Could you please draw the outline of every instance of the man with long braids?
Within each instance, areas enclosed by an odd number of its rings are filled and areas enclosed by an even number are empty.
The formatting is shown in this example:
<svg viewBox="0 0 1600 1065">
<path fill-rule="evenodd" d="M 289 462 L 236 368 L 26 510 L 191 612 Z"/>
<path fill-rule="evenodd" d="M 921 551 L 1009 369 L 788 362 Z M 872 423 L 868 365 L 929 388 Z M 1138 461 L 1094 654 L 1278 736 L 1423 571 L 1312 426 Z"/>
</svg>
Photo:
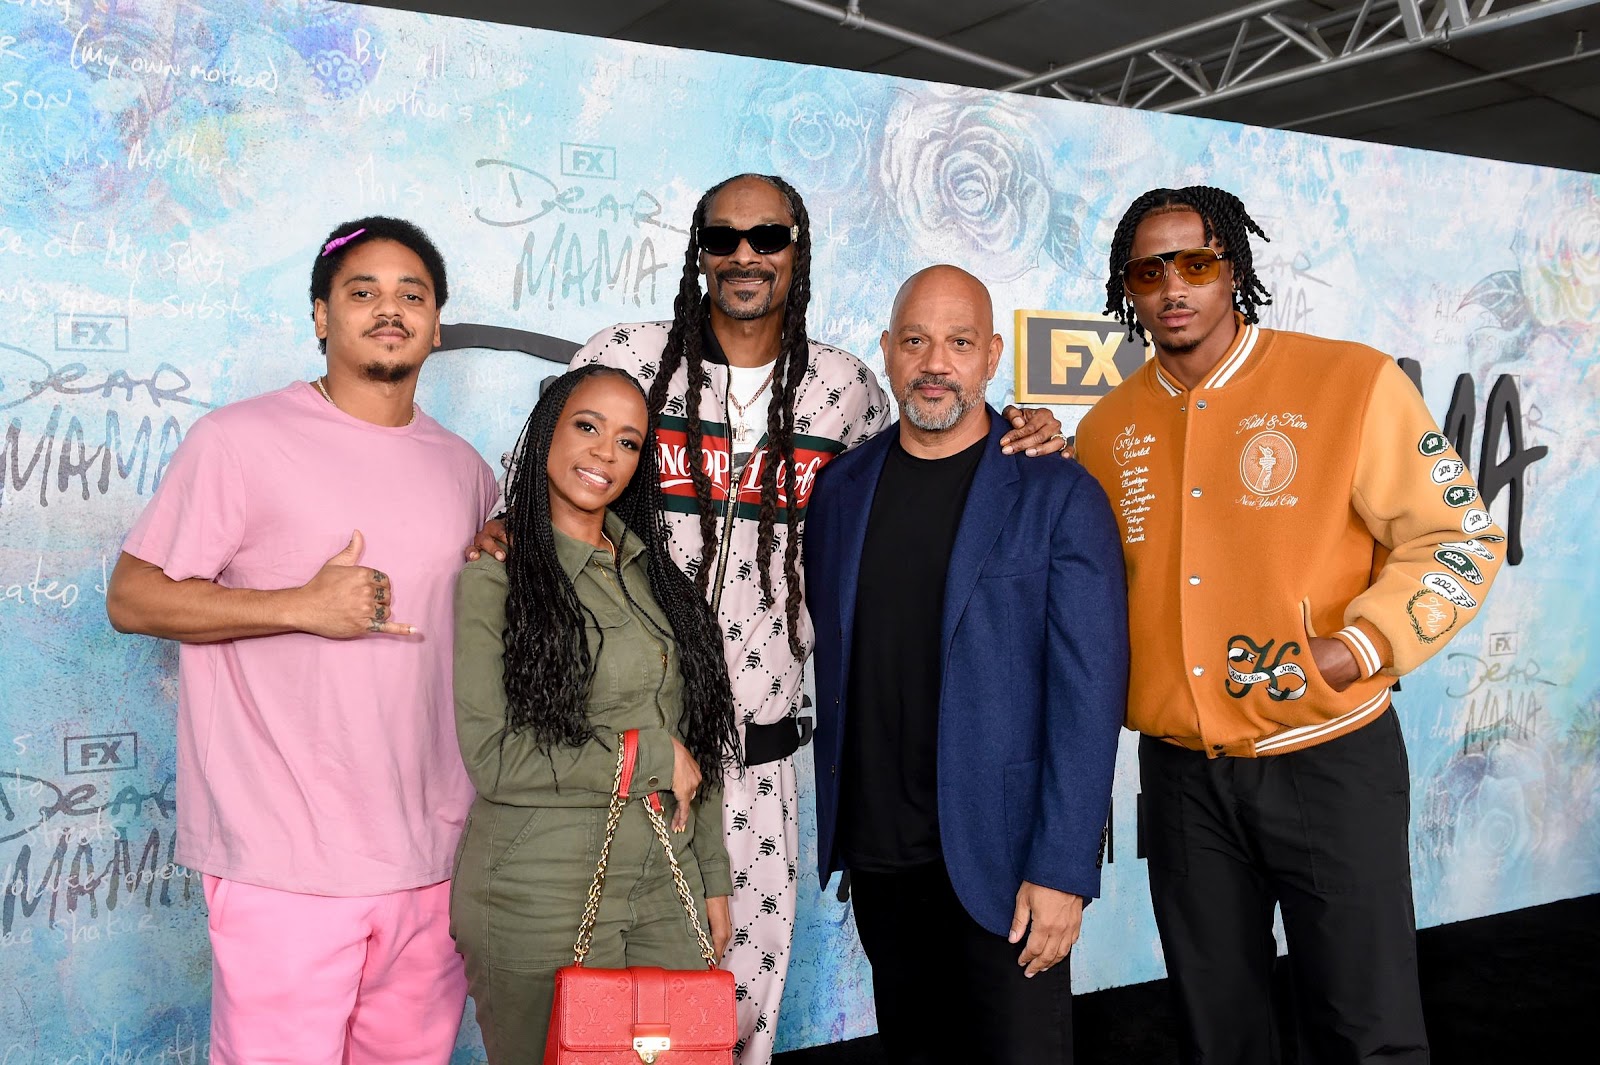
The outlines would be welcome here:
<svg viewBox="0 0 1600 1065">
<path fill-rule="evenodd" d="M 1271 1002 L 1274 906 L 1281 909 L 1292 971 L 1299 1060 L 1306 1063 L 1427 1062 L 1429 1054 L 1418 985 L 1408 843 L 1410 778 L 1390 686 L 1435 654 L 1474 616 L 1503 560 L 1502 536 L 1461 460 L 1429 414 L 1418 391 L 1390 357 L 1362 345 L 1259 327 L 1257 311 L 1271 299 L 1254 270 L 1249 236 L 1267 237 L 1236 197 L 1218 188 L 1154 189 L 1135 200 L 1116 229 L 1110 255 L 1106 310 L 1153 343 L 1156 356 L 1086 414 L 1077 433 L 1078 458 L 1101 481 L 1118 513 L 1129 584 L 1132 667 L 1127 724 L 1139 732 L 1143 831 L 1155 915 L 1180 1021 L 1183 1061 L 1221 1065 L 1274 1062 L 1279 1039 Z"/>
<path fill-rule="evenodd" d="M 443 1065 L 452 1055 L 467 986 L 448 928 L 448 878 L 473 789 L 455 751 L 451 674 L 452 606 L 461 539 L 479 526 L 498 495 L 492 473 L 468 442 L 445 429 L 414 403 L 418 372 L 439 340 L 439 315 L 448 293 L 444 261 L 424 232 L 404 220 L 371 216 L 340 225 L 320 244 L 310 272 L 312 314 L 327 372 L 211 412 L 192 425 L 154 497 L 128 537 L 110 583 L 107 610 L 115 628 L 178 641 L 178 862 L 203 873 L 213 965 L 210 1060 L 217 1063 L 292 1062 L 308 1065 Z"/>
<path fill-rule="evenodd" d="M 663 499 L 673 556 L 712 603 L 722 628 L 742 742 L 743 771 L 727 778 L 725 824 L 734 880 L 732 939 L 722 963 L 738 977 L 742 1065 L 763 1065 L 770 1060 L 792 938 L 797 887 L 797 788 L 792 756 L 803 741 L 797 719 L 804 662 L 813 642 L 799 575 L 801 521 L 817 473 L 831 458 L 886 426 L 890 404 L 871 370 L 849 353 L 808 339 L 812 234 L 804 202 L 794 188 L 778 177 L 743 173 L 708 189 L 696 206 L 673 321 L 620 325 L 601 331 L 574 357 L 573 366 L 598 362 L 628 370 L 646 385 L 651 411 L 660 418 Z M 1008 409 L 1007 451 L 1054 455 L 1065 444 L 1049 411 Z M 490 527 L 477 546 L 499 552 Z"/>
</svg>

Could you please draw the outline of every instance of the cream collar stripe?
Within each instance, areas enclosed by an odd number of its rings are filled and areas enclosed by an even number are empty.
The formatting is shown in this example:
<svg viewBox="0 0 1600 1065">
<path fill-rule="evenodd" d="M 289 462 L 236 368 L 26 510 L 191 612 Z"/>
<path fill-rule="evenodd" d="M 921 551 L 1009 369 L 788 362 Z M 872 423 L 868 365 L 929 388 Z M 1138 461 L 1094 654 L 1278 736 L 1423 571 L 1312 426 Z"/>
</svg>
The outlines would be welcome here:
<svg viewBox="0 0 1600 1065">
<path fill-rule="evenodd" d="M 1207 379 L 1200 384 L 1196 390 L 1221 388 L 1227 384 L 1248 361 L 1260 336 L 1259 326 L 1241 322 L 1241 328 L 1233 346 L 1214 369 Z M 1176 397 L 1184 391 L 1183 386 L 1168 375 L 1157 359 L 1152 360 L 1157 382 L 1169 396 Z"/>
</svg>

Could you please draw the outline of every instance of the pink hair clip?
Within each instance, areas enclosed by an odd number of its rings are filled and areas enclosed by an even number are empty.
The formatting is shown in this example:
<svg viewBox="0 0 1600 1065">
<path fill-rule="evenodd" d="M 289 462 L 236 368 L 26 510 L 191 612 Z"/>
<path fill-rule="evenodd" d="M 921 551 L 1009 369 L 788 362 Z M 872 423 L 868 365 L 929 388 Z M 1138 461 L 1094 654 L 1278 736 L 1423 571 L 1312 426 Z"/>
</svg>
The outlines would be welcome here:
<svg viewBox="0 0 1600 1065">
<path fill-rule="evenodd" d="M 326 243 L 321 252 L 321 256 L 325 257 L 342 246 L 353 240 L 365 232 L 364 227 L 342 237 L 336 238 Z"/>
</svg>

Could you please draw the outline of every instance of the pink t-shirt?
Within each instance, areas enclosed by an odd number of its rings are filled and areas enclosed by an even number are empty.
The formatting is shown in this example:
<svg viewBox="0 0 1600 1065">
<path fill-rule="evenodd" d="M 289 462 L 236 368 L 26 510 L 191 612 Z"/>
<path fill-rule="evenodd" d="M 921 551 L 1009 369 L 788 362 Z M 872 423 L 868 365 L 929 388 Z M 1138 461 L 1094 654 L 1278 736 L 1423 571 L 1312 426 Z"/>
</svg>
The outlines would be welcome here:
<svg viewBox="0 0 1600 1065">
<path fill-rule="evenodd" d="M 465 549 L 498 498 L 494 476 L 472 446 L 419 410 L 412 425 L 396 428 L 374 426 L 345 414 L 303 382 L 211 412 L 192 427 L 122 549 L 176 579 L 205 578 L 227 587 L 271 590 L 302 586 L 360 530 L 367 545 L 357 564 L 385 571 L 391 579 L 393 620 L 417 626 L 416 636 L 374 635 L 339 641 L 300 632 L 180 647 L 179 672 L 177 860 L 212 875 L 283 890 L 335 896 L 379 894 L 437 883 L 449 878 L 454 851 L 474 792 L 462 765 L 455 734 L 452 686 L 453 592 Z"/>
</svg>

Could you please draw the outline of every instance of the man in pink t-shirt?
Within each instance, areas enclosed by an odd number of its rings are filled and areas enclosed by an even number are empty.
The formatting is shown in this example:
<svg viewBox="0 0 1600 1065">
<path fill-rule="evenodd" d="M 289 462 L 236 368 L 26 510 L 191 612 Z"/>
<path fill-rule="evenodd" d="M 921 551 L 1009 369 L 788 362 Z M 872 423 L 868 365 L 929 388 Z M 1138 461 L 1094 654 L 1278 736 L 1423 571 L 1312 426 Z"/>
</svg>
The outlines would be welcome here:
<svg viewBox="0 0 1600 1065">
<path fill-rule="evenodd" d="M 443 259 L 423 232 L 400 219 L 371 217 L 341 225 L 320 249 L 310 281 L 314 321 L 328 362 L 325 375 L 215 410 L 194 424 L 126 542 L 111 581 L 107 609 L 116 629 L 179 640 L 178 861 L 204 873 L 213 957 L 212 1061 L 227 1063 L 441 1063 L 449 1061 L 467 990 L 448 927 L 448 877 L 473 790 L 457 755 L 452 698 L 452 602 L 461 551 L 489 513 L 498 493 L 491 471 L 470 445 L 414 406 L 417 371 L 439 341 L 439 309 L 448 297 Z"/>
</svg>

